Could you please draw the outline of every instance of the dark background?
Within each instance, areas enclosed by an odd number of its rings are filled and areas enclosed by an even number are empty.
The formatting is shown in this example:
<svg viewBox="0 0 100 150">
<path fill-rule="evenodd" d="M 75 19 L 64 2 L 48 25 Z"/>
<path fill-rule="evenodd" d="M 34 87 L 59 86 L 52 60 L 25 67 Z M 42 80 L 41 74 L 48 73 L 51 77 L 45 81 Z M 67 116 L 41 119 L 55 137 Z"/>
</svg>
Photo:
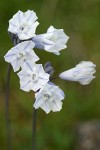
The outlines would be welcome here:
<svg viewBox="0 0 100 150">
<path fill-rule="evenodd" d="M 53 54 L 42 51 L 36 50 L 35 51 L 41 59 L 39 62 L 43 64 L 47 61 L 51 61 L 55 69 L 55 77 L 61 72 L 68 69 L 73 67 L 81 61 L 84 60 L 89 60 L 93 62 L 97 65 L 96 70 L 97 70 L 96 77 L 89 85 L 83 86 L 75 82 L 63 81 L 59 79 L 55 80 L 55 84 L 59 86 L 65 93 L 66 97 L 63 103 L 63 108 L 60 112 L 47 114 L 42 110 L 38 108 L 37 129 L 37 150 L 75 150 L 76 141 L 77 137 L 76 129 L 80 123 L 99 120 L 100 116 L 100 74 L 100 34 L 100 0 L 35 0 L 0 0 L 0 150 L 7 150 L 6 135 L 5 107 L 4 98 L 5 83 L 6 77 L 7 64 L 4 60 L 4 56 L 11 47 L 13 46 L 11 42 L 7 32 L 9 19 L 19 10 L 23 11 L 27 11 L 28 9 L 36 11 L 40 24 L 37 28 L 37 34 L 44 33 L 46 32 L 47 28 L 51 25 L 58 29 L 63 28 L 65 32 L 70 38 L 68 42 L 68 48 L 62 51 L 60 57 Z M 11 75 L 10 106 L 10 113 L 12 132 L 12 148 L 15 150 L 32 150 L 32 117 L 34 97 L 34 93 L 32 92 L 27 93 L 21 90 L 20 89 L 18 76 L 12 71 Z"/>
</svg>

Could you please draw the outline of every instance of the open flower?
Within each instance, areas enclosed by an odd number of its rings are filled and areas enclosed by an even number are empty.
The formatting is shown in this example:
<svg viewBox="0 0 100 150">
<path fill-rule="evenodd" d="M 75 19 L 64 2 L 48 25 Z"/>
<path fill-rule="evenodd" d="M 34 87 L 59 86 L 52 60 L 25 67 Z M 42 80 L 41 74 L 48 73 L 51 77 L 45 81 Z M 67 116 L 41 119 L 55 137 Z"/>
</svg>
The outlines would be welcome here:
<svg viewBox="0 0 100 150">
<path fill-rule="evenodd" d="M 21 71 L 18 73 L 18 75 L 20 79 L 20 89 L 21 89 L 28 92 L 28 91 L 32 90 L 36 92 L 38 90 L 44 86 L 49 80 L 49 74 L 45 73 L 44 68 L 43 70 L 42 64 L 35 64 L 34 62 L 30 61 L 29 61 L 25 63 L 24 64 Z"/>
<path fill-rule="evenodd" d="M 46 113 L 48 113 L 52 110 L 53 112 L 60 111 L 62 108 L 62 101 L 64 98 L 65 97 L 63 91 L 57 86 L 56 85 L 47 83 L 40 91 L 35 94 L 35 98 L 36 100 L 33 106 L 36 108 L 34 109 L 38 109 L 39 107 L 43 109 Z"/>
<path fill-rule="evenodd" d="M 69 38 L 64 32 L 63 29 L 56 29 L 52 26 L 50 26 L 47 31 L 47 33 L 38 35 L 32 38 L 34 39 L 32 39 L 35 43 L 35 47 L 38 48 L 43 49 L 49 52 L 51 52 L 57 55 L 61 54 L 59 52 L 59 51 L 66 48 L 67 47 L 66 44 Z"/>
<path fill-rule="evenodd" d="M 59 77 L 64 80 L 77 81 L 81 84 L 83 85 L 88 84 L 92 81 L 93 78 L 94 80 L 95 76 L 92 75 L 97 71 L 95 69 L 96 65 L 89 61 L 83 61 L 81 62 L 77 65 L 76 66 L 76 67 L 66 71 L 60 74 Z"/>
<path fill-rule="evenodd" d="M 33 49 L 35 45 L 32 41 L 27 41 L 23 42 L 14 47 L 10 50 L 8 52 L 4 57 L 7 62 L 11 63 L 12 66 L 14 70 L 14 72 L 18 71 L 22 66 L 25 62 L 26 61 L 31 60 L 35 62 L 39 60 L 39 58 L 35 53 L 33 50 Z"/>
<path fill-rule="evenodd" d="M 28 10 L 28 11 L 23 13 L 22 11 L 18 11 L 13 17 L 13 18 L 9 20 L 9 26 L 8 31 L 12 33 L 17 34 L 17 35 L 21 41 L 22 40 L 29 39 L 35 36 L 35 32 L 36 28 L 39 24 L 36 20 L 39 18 L 37 17 L 35 12 L 33 11 Z"/>
</svg>

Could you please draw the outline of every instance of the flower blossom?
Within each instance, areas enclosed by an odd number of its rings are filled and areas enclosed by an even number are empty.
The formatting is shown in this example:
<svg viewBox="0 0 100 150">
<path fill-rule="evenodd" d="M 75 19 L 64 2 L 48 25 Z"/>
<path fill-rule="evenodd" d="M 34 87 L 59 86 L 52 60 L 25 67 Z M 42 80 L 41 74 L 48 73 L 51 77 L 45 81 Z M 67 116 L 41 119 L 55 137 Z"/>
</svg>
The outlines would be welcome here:
<svg viewBox="0 0 100 150">
<path fill-rule="evenodd" d="M 36 108 L 34 109 L 38 109 L 39 107 L 43 109 L 46 113 L 48 113 L 52 110 L 53 112 L 60 111 L 62 108 L 62 101 L 64 98 L 65 97 L 63 91 L 57 86 L 56 85 L 47 83 L 40 91 L 35 94 L 35 98 L 36 100 L 33 106 Z"/>
<path fill-rule="evenodd" d="M 38 20 L 37 22 L 36 20 L 39 18 L 35 15 L 37 14 L 33 11 L 29 10 L 23 13 L 22 11 L 18 11 L 13 17 L 13 18 L 9 20 L 9 26 L 8 31 L 14 34 L 18 34 L 17 35 L 21 41 L 22 40 L 29 39 L 35 36 L 35 32 L 36 28 L 39 24 Z"/>
<path fill-rule="evenodd" d="M 26 41 L 24 42 L 23 42 L 14 47 L 10 49 L 4 57 L 7 62 L 11 63 L 12 66 L 14 70 L 14 72 L 18 71 L 22 66 L 25 62 L 26 61 L 31 60 L 35 62 L 39 60 L 39 58 L 35 53 L 33 50 L 33 49 L 35 45 L 32 41 Z"/>
<path fill-rule="evenodd" d="M 24 64 L 21 71 L 18 73 L 18 75 L 20 79 L 20 89 L 25 90 L 23 91 L 29 92 L 31 90 L 35 91 L 35 92 L 44 86 L 49 80 L 49 74 L 45 73 L 44 68 L 43 70 L 42 64 L 35 64 L 35 63 L 31 61 L 28 61 L 25 63 Z"/>
<path fill-rule="evenodd" d="M 61 54 L 59 52 L 59 51 L 66 48 L 67 47 L 66 44 L 69 38 L 64 32 L 63 29 L 56 29 L 52 26 L 50 26 L 47 31 L 47 33 L 38 35 L 32 38 L 33 42 L 35 42 L 35 47 L 41 49 L 43 49 L 49 52 L 51 52 L 57 55 Z"/>
<path fill-rule="evenodd" d="M 96 65 L 89 61 L 83 61 L 81 62 L 77 65 L 75 66 L 77 67 L 68 70 L 60 74 L 59 77 L 64 80 L 77 81 L 81 84 L 84 85 L 89 84 L 92 80 L 93 79 L 96 77 L 92 75 L 97 71 L 95 69 Z"/>
</svg>

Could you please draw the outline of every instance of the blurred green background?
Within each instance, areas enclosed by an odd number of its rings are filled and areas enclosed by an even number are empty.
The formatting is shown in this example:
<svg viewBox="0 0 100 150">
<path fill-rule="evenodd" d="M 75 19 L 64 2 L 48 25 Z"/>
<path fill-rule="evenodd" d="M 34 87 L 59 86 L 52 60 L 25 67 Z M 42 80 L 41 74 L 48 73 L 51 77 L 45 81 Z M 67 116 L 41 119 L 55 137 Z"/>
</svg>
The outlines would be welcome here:
<svg viewBox="0 0 100 150">
<path fill-rule="evenodd" d="M 100 34 L 100 0 L 37 0 L 0 0 L 0 150 L 7 150 L 6 135 L 5 107 L 4 98 L 5 86 L 6 72 L 8 64 L 5 62 L 3 57 L 12 46 L 13 46 L 11 42 L 7 32 L 8 24 L 8 20 L 19 10 L 23 11 L 27 11 L 28 9 L 36 11 L 40 24 L 37 29 L 37 34 L 46 32 L 47 28 L 51 25 L 58 29 L 63 28 L 65 32 L 70 38 L 68 42 L 68 48 L 62 51 L 60 57 L 53 54 L 42 51 L 36 50 L 35 51 L 41 59 L 39 62 L 43 64 L 47 61 L 51 61 L 55 69 L 55 77 L 61 72 L 68 69 L 73 67 L 77 64 L 82 60 L 89 60 L 93 62 L 97 65 L 96 70 L 97 70 L 96 77 L 90 84 L 86 86 L 82 86 L 78 83 L 71 82 L 58 79 L 54 81 L 65 93 L 66 97 L 63 103 L 63 109 L 59 112 L 55 113 L 51 113 L 47 115 L 42 109 L 38 109 L 37 128 L 37 150 L 75 150 L 76 140 L 77 139 L 76 130 L 77 126 L 81 123 L 93 120 L 100 120 L 100 74 Z M 16 74 L 12 70 L 11 74 L 10 107 L 10 115 L 12 131 L 12 150 L 32 150 L 32 117 L 34 97 L 34 93 L 32 92 L 27 93 L 19 89 L 19 80 Z"/>
</svg>

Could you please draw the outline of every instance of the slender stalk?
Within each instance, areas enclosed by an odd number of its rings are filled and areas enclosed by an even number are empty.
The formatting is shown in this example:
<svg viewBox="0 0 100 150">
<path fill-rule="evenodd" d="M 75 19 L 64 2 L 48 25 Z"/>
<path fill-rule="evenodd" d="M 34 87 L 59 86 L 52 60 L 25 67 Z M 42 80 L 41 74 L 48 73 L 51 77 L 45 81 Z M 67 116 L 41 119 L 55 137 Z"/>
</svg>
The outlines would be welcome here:
<svg viewBox="0 0 100 150">
<path fill-rule="evenodd" d="M 33 113 L 32 122 L 32 150 L 36 150 L 36 123 L 37 115 L 37 111 L 34 107 L 33 109 Z"/>
<path fill-rule="evenodd" d="M 10 87 L 10 83 L 11 69 L 11 64 L 8 64 L 7 73 L 6 79 L 5 92 L 5 111 L 6 125 L 7 133 L 6 131 L 7 135 L 6 137 L 7 139 L 7 149 L 10 150 L 12 149 L 12 145 L 11 138 L 12 140 L 11 126 L 10 120 L 9 105 L 9 97 Z M 16 35 L 13 34 L 9 32 L 8 33 L 12 42 L 14 46 L 18 43 L 16 42 L 19 42 L 16 36 Z"/>
<path fill-rule="evenodd" d="M 6 83 L 5 94 L 5 113 L 6 121 L 7 135 L 7 149 L 10 150 L 11 150 L 12 145 L 11 144 L 11 127 L 10 120 L 9 107 L 9 98 L 10 84 L 10 78 L 11 70 L 11 66 L 9 63 L 7 71 Z"/>
</svg>

